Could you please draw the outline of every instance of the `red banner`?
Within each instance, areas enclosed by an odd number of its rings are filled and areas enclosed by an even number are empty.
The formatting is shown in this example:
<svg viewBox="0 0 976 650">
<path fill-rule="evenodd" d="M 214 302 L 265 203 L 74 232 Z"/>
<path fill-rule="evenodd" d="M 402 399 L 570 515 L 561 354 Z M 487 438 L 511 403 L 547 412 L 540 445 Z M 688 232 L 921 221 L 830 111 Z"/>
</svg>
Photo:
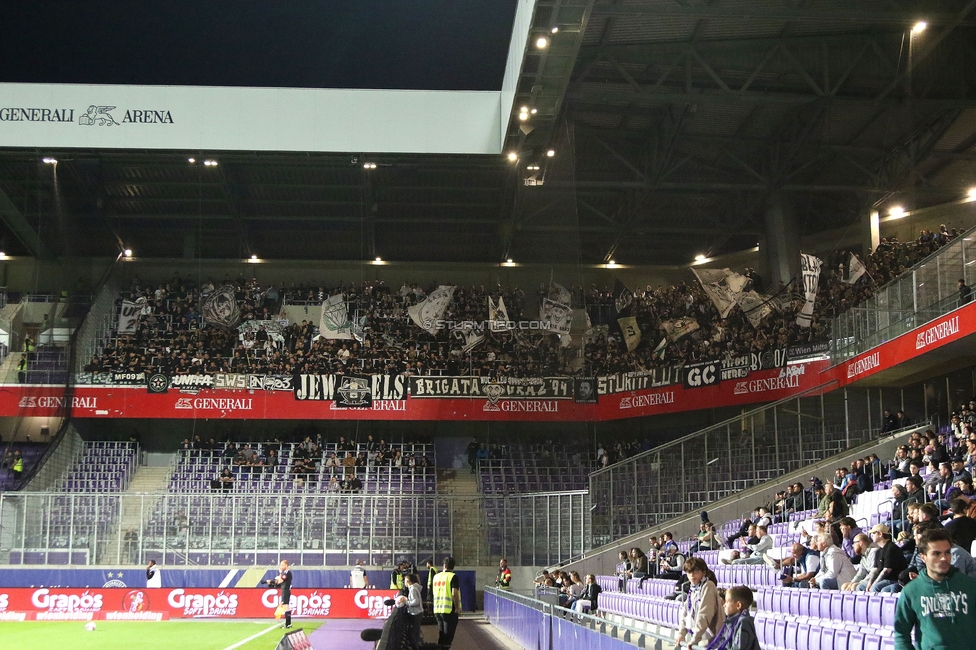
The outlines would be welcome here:
<svg viewBox="0 0 976 650">
<path fill-rule="evenodd" d="M 279 603 L 279 591 L 274 589 L 112 589 L 0 588 L 0 620 L 122 620 L 155 621 L 177 618 L 272 618 Z M 397 592 L 389 590 L 320 589 L 292 589 L 290 602 L 293 616 L 297 618 L 386 619 L 392 610 L 382 603 Z"/>
<path fill-rule="evenodd" d="M 976 332 L 976 302 L 967 305 L 855 357 L 831 369 L 829 373 L 824 374 L 822 383 L 834 378 L 842 387 L 903 363 L 970 335 Z"/>
<path fill-rule="evenodd" d="M 709 385 L 690 387 L 679 384 L 599 395 L 597 404 L 579 403 L 571 399 L 521 398 L 480 399 L 462 398 L 408 398 L 401 400 L 374 400 L 371 408 L 341 408 L 332 401 L 296 400 L 292 392 L 280 391 L 209 389 L 191 395 L 172 390 L 164 394 L 150 394 L 145 387 L 81 386 L 74 387 L 71 402 L 74 417 L 97 418 L 332 420 L 442 420 L 601 421 L 771 401 L 816 387 L 820 382 L 819 375 L 829 364 L 821 360 L 750 372 L 746 379 L 729 379 Z M 0 392 L 0 417 L 54 416 L 66 399 L 61 388 L 53 386 L 6 386 Z"/>
</svg>

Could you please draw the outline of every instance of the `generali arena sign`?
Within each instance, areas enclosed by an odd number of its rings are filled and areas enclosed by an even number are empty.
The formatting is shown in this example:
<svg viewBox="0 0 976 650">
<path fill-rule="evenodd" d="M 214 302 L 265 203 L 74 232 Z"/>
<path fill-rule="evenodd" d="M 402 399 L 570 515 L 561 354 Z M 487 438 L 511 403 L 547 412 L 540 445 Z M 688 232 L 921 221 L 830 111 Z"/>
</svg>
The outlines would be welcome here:
<svg viewBox="0 0 976 650">
<path fill-rule="evenodd" d="M 73 417 L 92 418 L 218 419 L 399 420 L 456 420 L 601 421 L 771 401 L 819 386 L 819 374 L 828 367 L 827 360 L 817 360 L 750 372 L 746 379 L 693 384 L 661 382 L 652 376 L 610 381 L 605 378 L 548 378 L 536 380 L 513 380 L 507 384 L 492 383 L 478 378 L 411 378 L 411 389 L 370 395 L 369 386 L 321 394 L 335 399 L 306 399 L 307 393 L 295 391 L 212 388 L 202 387 L 191 392 L 169 388 L 167 392 L 153 394 L 144 386 L 75 385 L 69 398 L 59 386 L 9 386 L 0 392 L 0 416 L 54 416 L 70 406 Z"/>
<path fill-rule="evenodd" d="M 0 589 L 0 621 L 45 620 L 49 621 L 66 620 L 78 621 L 105 620 L 157 621 L 175 618 L 271 618 L 279 602 L 279 590 L 269 589 L 67 589 L 46 588 L 32 589 L 18 588 Z M 318 589 L 298 589 L 291 592 L 292 615 L 297 618 L 386 619 L 392 611 L 383 601 L 397 593 L 389 590 Z"/>
</svg>

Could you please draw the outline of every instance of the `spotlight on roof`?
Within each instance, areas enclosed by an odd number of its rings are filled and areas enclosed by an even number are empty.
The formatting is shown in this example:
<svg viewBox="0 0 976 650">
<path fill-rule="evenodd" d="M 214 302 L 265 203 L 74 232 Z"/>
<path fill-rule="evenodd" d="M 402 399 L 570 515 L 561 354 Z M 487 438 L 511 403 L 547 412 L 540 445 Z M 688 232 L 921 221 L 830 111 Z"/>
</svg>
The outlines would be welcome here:
<svg viewBox="0 0 976 650">
<path fill-rule="evenodd" d="M 607 262 L 606 267 L 609 268 L 618 268 L 618 265 L 619 266 L 615 260 L 612 259 Z"/>
<path fill-rule="evenodd" d="M 0 259 L 6 259 L 7 256 L 6 256 L 5 252 L 0 251 Z"/>
<path fill-rule="evenodd" d="M 700 262 L 698 263 L 704 262 L 707 260 L 707 256 L 703 254 L 697 254 L 695 258 L 695 262 Z"/>
<path fill-rule="evenodd" d="M 187 159 L 190 164 L 194 164 L 196 163 L 196 159 L 191 157 Z"/>
<path fill-rule="evenodd" d="M 214 167 L 218 165 L 217 161 L 212 159 L 205 159 L 203 163 L 205 166 Z"/>
<path fill-rule="evenodd" d="M 510 267 L 515 266 L 515 264 L 512 258 L 507 258 L 505 262 L 501 265 Z"/>
<path fill-rule="evenodd" d="M 551 157 L 550 158 L 555 156 L 555 150 L 550 149 L 550 150 L 547 151 L 547 157 Z"/>
<path fill-rule="evenodd" d="M 537 40 L 535 44 L 537 49 L 544 49 L 548 47 L 549 43 L 549 39 L 544 36 L 540 36 Z"/>
<path fill-rule="evenodd" d="M 976 187 L 975 187 L 968 189 L 968 197 L 972 200 L 976 200 Z"/>
<path fill-rule="evenodd" d="M 46 164 L 57 164 L 58 160 L 52 157 L 46 157 L 42 159 L 42 162 Z"/>
<path fill-rule="evenodd" d="M 559 27 L 558 26 L 554 26 L 551 30 L 551 33 L 554 34 L 558 33 L 559 29 Z"/>
<path fill-rule="evenodd" d="M 131 249 L 125 249 L 123 252 L 124 257 L 129 258 L 131 258 L 133 253 Z"/>
<path fill-rule="evenodd" d="M 538 110 L 537 108 L 532 108 L 530 111 L 531 114 L 537 114 Z"/>
<path fill-rule="evenodd" d="M 369 170 L 376 169 L 377 165 L 375 164 L 377 163 L 367 162 L 363 164 L 363 168 Z"/>
<path fill-rule="evenodd" d="M 375 259 L 376 262 L 382 262 L 382 258 L 378 256 Z"/>
<path fill-rule="evenodd" d="M 516 162 L 518 159 L 518 154 L 514 152 L 509 152 L 507 156 L 508 160 L 512 162 Z"/>
<path fill-rule="evenodd" d="M 255 254 L 252 254 L 250 257 L 250 258 L 252 261 L 256 261 L 258 258 L 259 257 Z"/>
<path fill-rule="evenodd" d="M 524 121 L 528 119 L 530 115 L 526 112 L 520 112 L 519 115 L 519 119 L 520 121 Z"/>
<path fill-rule="evenodd" d="M 913 26 L 911 30 L 913 34 L 921 33 L 923 31 L 927 28 L 927 22 L 923 21 L 917 21 Z"/>
<path fill-rule="evenodd" d="M 891 218 L 896 219 L 901 218 L 905 216 L 905 211 L 903 207 L 899 206 L 895 206 L 890 209 L 889 214 Z"/>
</svg>

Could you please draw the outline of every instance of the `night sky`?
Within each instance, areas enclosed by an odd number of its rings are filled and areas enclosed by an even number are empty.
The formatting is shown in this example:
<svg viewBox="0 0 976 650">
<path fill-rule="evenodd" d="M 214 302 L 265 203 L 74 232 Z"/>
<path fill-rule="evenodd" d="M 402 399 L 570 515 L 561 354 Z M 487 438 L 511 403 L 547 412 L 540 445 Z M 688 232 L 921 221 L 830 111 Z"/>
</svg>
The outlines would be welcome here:
<svg viewBox="0 0 976 650">
<path fill-rule="evenodd" d="M 388 0 L 306 1 L 270 0 L 170 0 L 160 3 L 101 1 L 10 0 L 0 3 L 0 82 L 406 89 L 453 90 L 500 90 L 517 0 Z"/>
</svg>

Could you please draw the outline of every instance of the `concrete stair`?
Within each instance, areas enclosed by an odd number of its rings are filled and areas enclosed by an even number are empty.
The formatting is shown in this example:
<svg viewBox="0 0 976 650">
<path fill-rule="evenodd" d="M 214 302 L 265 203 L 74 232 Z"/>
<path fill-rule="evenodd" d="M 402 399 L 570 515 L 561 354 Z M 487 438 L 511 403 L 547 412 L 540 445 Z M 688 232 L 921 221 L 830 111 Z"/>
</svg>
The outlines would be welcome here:
<svg viewBox="0 0 976 650">
<path fill-rule="evenodd" d="M 133 529 L 141 533 L 146 522 L 160 499 L 160 495 L 166 492 L 172 472 L 171 467 L 157 467 L 139 466 L 136 471 L 127 488 L 122 494 L 122 510 L 115 535 L 109 538 L 113 540 L 123 539 L 126 531 Z M 100 562 L 104 564 L 129 564 L 130 558 L 119 556 L 124 554 L 118 543 L 112 543 L 100 555 Z"/>
<path fill-rule="evenodd" d="M 438 494 L 445 496 L 451 496 L 453 524 L 453 547 L 452 552 L 458 565 L 476 566 L 485 564 L 488 559 L 487 537 L 484 511 L 476 475 L 463 470 L 438 470 Z"/>
</svg>

